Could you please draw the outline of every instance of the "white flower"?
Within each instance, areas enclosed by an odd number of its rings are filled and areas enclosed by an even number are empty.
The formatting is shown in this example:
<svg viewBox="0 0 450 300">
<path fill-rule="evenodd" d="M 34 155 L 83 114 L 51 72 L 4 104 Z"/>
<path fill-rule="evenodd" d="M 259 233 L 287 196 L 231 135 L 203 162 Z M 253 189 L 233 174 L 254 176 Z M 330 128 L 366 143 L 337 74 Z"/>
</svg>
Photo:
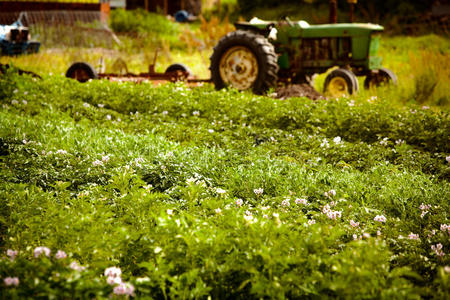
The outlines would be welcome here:
<svg viewBox="0 0 450 300">
<path fill-rule="evenodd" d="M 254 189 L 254 191 L 255 195 L 259 196 L 263 194 L 264 192 L 263 188 L 257 188 L 259 189 Z"/>
<path fill-rule="evenodd" d="M 22 100 L 22 103 L 25 105 L 27 105 L 28 102 L 26 100 Z"/>
<path fill-rule="evenodd" d="M 108 276 L 106 280 L 109 285 L 114 285 L 123 283 L 122 282 L 122 281 L 121 277 L 116 277 Z"/>
<path fill-rule="evenodd" d="M 215 211 L 216 214 L 221 214 L 222 210 L 220 208 L 216 208 Z"/>
<path fill-rule="evenodd" d="M 335 144 L 340 144 L 341 142 L 342 141 L 340 136 L 338 136 L 334 138 L 333 141 Z"/>
<path fill-rule="evenodd" d="M 45 247 L 36 247 L 34 250 L 34 255 L 36 258 L 40 256 L 42 254 L 43 254 L 48 257 L 50 256 L 50 254 L 51 250 L 49 248 Z"/>
<path fill-rule="evenodd" d="M 12 100 L 11 103 L 13 105 L 15 105 L 19 103 L 18 100 Z"/>
<path fill-rule="evenodd" d="M 377 215 L 374 219 L 374 221 L 385 223 L 386 221 L 386 217 L 382 215 Z"/>
<path fill-rule="evenodd" d="M 225 194 L 226 192 L 226 190 L 220 188 L 216 188 L 216 193 L 221 194 Z"/>
<path fill-rule="evenodd" d="M 380 144 L 384 146 L 388 145 L 388 141 L 389 139 L 390 138 L 387 137 L 383 138 L 380 142 Z"/>
<path fill-rule="evenodd" d="M 166 212 L 168 215 L 173 215 L 173 209 L 167 209 Z"/>
<path fill-rule="evenodd" d="M 107 120 L 111 120 L 111 118 L 112 118 L 110 114 L 107 114 L 106 117 Z"/>
<path fill-rule="evenodd" d="M 83 102 L 83 106 L 87 108 L 90 107 L 90 104 L 85 102 L 84 104 Z"/>
<path fill-rule="evenodd" d="M 275 218 L 279 218 L 279 213 L 275 213 L 274 211 L 273 216 Z"/>
<path fill-rule="evenodd" d="M 326 138 L 324 140 L 323 138 L 322 144 L 321 142 L 320 147 L 324 147 L 329 148 L 329 144 Z"/>
<path fill-rule="evenodd" d="M 68 266 L 72 269 L 76 271 L 80 272 L 86 269 L 86 267 L 81 266 L 75 261 L 74 261 Z"/>
<path fill-rule="evenodd" d="M 299 204 L 308 205 L 308 201 L 306 199 L 302 198 L 297 198 L 295 201 L 295 202 L 298 206 Z"/>
<path fill-rule="evenodd" d="M 55 258 L 58 259 L 63 259 L 67 257 L 67 255 L 64 251 L 60 250 L 59 249 L 55 255 Z"/>
<path fill-rule="evenodd" d="M 358 238 L 357 234 L 353 234 L 353 236 L 352 234 L 353 240 L 358 240 Z"/>
<path fill-rule="evenodd" d="M 120 277 L 122 273 L 120 268 L 118 267 L 108 267 L 110 268 L 106 268 L 104 272 L 104 275 L 108 277 Z"/>
<path fill-rule="evenodd" d="M 163 110 L 162 115 L 168 115 L 168 111 L 164 111 Z"/>
<path fill-rule="evenodd" d="M 281 204 L 281 205 L 285 207 L 289 207 L 290 205 L 290 200 L 288 199 L 286 199 L 282 201 Z"/>
<path fill-rule="evenodd" d="M 19 285 L 19 281 L 18 277 L 6 277 L 5 279 L 4 277 L 4 282 L 6 286 L 13 286 L 11 285 L 17 286 Z"/>
<path fill-rule="evenodd" d="M 381 236 L 381 231 L 379 229 L 377 232 L 377 236 Z"/>
<path fill-rule="evenodd" d="M 109 161 L 110 157 L 109 155 L 104 155 L 106 156 L 102 156 L 102 162 L 107 163 Z"/>
<path fill-rule="evenodd" d="M 446 159 L 447 162 L 450 163 L 450 156 L 447 156 Z"/>
<path fill-rule="evenodd" d="M 362 237 L 363 236 L 365 238 L 370 238 L 371 237 L 369 233 L 363 233 Z"/>
<path fill-rule="evenodd" d="M 422 204 L 418 207 L 422 210 L 428 210 L 432 207 L 431 206 L 430 204 L 425 205 L 424 203 L 420 203 Z"/>
<path fill-rule="evenodd" d="M 324 196 L 327 197 L 332 197 L 336 195 L 336 191 L 333 189 L 329 191 L 324 193 Z"/>
<path fill-rule="evenodd" d="M 99 160 L 95 160 L 92 164 L 94 165 L 92 166 L 102 166 L 103 164 L 103 162 Z"/>
<path fill-rule="evenodd" d="M 240 207 L 243 205 L 243 200 L 241 199 L 236 199 L 235 204 Z"/>
<path fill-rule="evenodd" d="M 194 116 L 199 116 L 200 114 L 200 112 L 198 111 L 193 111 L 192 114 Z"/>
<path fill-rule="evenodd" d="M 210 133 L 214 133 L 214 130 L 213 129 L 209 129 L 208 132 Z"/>
<path fill-rule="evenodd" d="M 328 218 L 335 220 L 338 218 L 341 218 L 341 212 L 339 211 L 331 211 L 331 210 L 326 213 L 326 214 Z"/>
<path fill-rule="evenodd" d="M 248 215 L 244 214 L 244 216 L 243 216 L 246 222 L 251 223 L 249 224 L 254 223 L 258 220 L 252 215 Z"/>
<path fill-rule="evenodd" d="M 313 219 L 309 219 L 311 220 L 308 220 L 308 225 L 312 225 L 316 223 L 317 222 Z"/>
<path fill-rule="evenodd" d="M 97 105 L 99 108 L 103 108 L 104 106 L 104 104 L 99 104 L 101 103 L 97 104 Z"/>
<path fill-rule="evenodd" d="M 65 150 L 58 150 L 57 149 L 56 154 L 65 155 L 67 154 L 67 151 Z"/>
</svg>

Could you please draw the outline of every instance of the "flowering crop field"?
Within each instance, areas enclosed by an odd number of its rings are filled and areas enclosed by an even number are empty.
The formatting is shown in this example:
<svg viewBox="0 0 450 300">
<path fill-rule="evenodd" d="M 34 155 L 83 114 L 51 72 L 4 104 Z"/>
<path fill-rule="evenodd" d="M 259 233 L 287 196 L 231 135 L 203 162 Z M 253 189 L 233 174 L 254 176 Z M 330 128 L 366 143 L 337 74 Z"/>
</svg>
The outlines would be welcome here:
<svg viewBox="0 0 450 300">
<path fill-rule="evenodd" d="M 0 281 L 2 299 L 43 298 L 68 298 L 105 299 L 126 297 L 165 299 L 206 298 L 217 299 L 352 298 L 387 299 L 423 298 L 448 299 L 450 291 L 450 183 L 450 117 L 448 111 L 416 105 L 400 106 L 380 96 L 367 99 L 361 97 L 314 101 L 304 98 L 281 100 L 230 90 L 215 91 L 210 85 L 191 89 L 179 83 L 153 87 L 149 84 L 113 83 L 95 80 L 84 84 L 58 76 L 46 76 L 41 80 L 9 73 L 0 78 Z"/>
</svg>

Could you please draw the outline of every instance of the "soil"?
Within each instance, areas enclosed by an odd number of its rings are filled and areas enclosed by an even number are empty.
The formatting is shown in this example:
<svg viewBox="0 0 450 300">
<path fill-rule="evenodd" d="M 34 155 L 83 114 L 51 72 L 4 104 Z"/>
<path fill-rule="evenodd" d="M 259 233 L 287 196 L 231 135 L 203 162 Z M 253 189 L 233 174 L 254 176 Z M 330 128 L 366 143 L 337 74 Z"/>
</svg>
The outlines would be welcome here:
<svg viewBox="0 0 450 300">
<path fill-rule="evenodd" d="M 273 95 L 274 97 L 275 98 L 283 100 L 288 98 L 295 97 L 306 97 L 313 100 L 325 99 L 325 97 L 320 93 L 314 89 L 311 85 L 305 83 L 303 84 L 293 84 L 280 87 L 278 87 Z"/>
</svg>

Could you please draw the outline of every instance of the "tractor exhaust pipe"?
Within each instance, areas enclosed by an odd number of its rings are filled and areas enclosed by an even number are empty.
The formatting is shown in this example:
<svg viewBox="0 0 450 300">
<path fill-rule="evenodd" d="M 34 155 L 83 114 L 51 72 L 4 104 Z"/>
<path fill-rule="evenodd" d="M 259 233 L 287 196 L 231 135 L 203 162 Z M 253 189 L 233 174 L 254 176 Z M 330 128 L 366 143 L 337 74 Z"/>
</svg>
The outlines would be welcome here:
<svg viewBox="0 0 450 300">
<path fill-rule="evenodd" d="M 329 0 L 329 23 L 337 23 L 337 0 Z"/>
<path fill-rule="evenodd" d="M 329 23 L 337 23 L 337 0 L 329 0 Z M 349 22 L 352 23 L 354 22 L 354 9 L 355 5 L 357 2 L 357 0 L 347 0 L 347 2 L 349 5 Z"/>
</svg>

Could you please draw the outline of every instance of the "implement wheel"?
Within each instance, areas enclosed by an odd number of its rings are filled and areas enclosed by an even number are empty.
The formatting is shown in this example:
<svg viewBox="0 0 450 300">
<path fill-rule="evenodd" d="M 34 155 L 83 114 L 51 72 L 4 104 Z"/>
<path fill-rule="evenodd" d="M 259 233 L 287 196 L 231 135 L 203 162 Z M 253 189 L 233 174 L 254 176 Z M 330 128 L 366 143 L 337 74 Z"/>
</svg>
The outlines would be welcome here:
<svg viewBox="0 0 450 300">
<path fill-rule="evenodd" d="M 94 68 L 89 64 L 84 62 L 77 62 L 72 64 L 69 68 L 66 73 L 66 77 L 74 79 L 80 82 L 85 82 L 91 79 L 97 79 L 98 75 Z"/>
<path fill-rule="evenodd" d="M 215 47 L 213 54 L 210 59 L 211 63 L 210 67 L 212 80 L 218 90 L 227 86 L 231 86 L 240 90 L 247 90 L 252 89 L 256 94 L 261 94 L 271 87 L 275 85 L 278 79 L 277 74 L 278 70 L 277 57 L 273 46 L 264 36 L 250 32 L 241 30 L 237 30 L 224 36 Z"/>
<path fill-rule="evenodd" d="M 379 68 L 381 69 L 374 70 L 366 76 L 364 83 L 364 87 L 365 89 L 369 89 L 385 85 L 392 84 L 397 85 L 397 76 L 390 70 L 386 68 Z"/>
<path fill-rule="evenodd" d="M 346 69 L 340 68 L 334 70 L 328 74 L 325 80 L 324 87 L 324 92 L 328 95 L 334 97 L 340 97 L 353 94 L 357 92 L 359 88 L 358 81 L 354 73 Z"/>
</svg>

